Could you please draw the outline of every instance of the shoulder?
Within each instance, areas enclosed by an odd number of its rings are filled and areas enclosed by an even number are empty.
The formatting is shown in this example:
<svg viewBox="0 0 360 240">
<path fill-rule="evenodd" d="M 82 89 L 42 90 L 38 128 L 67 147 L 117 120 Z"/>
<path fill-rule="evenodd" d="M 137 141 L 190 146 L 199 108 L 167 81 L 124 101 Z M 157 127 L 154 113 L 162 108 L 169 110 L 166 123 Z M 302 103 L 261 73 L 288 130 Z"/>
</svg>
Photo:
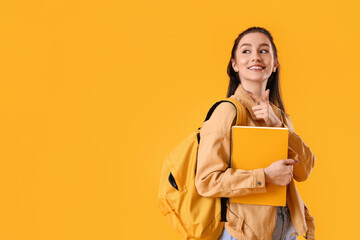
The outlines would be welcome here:
<svg viewBox="0 0 360 240">
<path fill-rule="evenodd" d="M 211 117 L 214 116 L 220 115 L 225 117 L 232 114 L 236 114 L 236 110 L 234 106 L 231 102 L 223 101 L 225 102 L 221 102 L 215 109 Z"/>
<path fill-rule="evenodd" d="M 218 120 L 227 121 L 233 120 L 236 114 L 236 109 L 234 105 L 232 103 L 224 101 L 225 102 L 222 102 L 216 107 L 211 116 L 209 120 L 212 119 Z"/>
<path fill-rule="evenodd" d="M 233 104 L 229 102 L 221 102 L 215 109 L 209 119 L 203 123 L 203 125 L 201 129 L 201 134 L 216 133 L 222 134 L 226 134 L 230 133 L 231 127 L 232 126 L 235 119 L 236 114 L 236 110 Z"/>
</svg>

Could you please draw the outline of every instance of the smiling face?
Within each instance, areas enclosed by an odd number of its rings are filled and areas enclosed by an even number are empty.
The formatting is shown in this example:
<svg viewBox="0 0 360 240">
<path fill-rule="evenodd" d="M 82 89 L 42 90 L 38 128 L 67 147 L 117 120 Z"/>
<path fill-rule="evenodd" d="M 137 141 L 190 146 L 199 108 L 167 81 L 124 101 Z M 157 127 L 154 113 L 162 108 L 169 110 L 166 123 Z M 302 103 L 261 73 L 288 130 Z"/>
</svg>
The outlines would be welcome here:
<svg viewBox="0 0 360 240">
<path fill-rule="evenodd" d="M 267 81 L 267 80 L 278 65 L 274 58 L 274 54 L 271 45 L 270 41 L 266 35 L 258 32 L 249 33 L 242 37 L 237 47 L 235 57 L 236 55 L 236 59 L 231 59 L 234 71 L 239 73 L 240 80 L 257 81 Z"/>
</svg>

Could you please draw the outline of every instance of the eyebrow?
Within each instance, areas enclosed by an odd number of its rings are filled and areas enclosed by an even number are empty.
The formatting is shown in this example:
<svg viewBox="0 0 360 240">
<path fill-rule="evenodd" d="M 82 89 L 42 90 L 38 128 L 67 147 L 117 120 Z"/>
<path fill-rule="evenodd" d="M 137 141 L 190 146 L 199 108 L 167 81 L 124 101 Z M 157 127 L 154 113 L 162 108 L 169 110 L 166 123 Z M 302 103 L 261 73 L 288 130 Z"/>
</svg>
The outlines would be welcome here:
<svg viewBox="0 0 360 240">
<path fill-rule="evenodd" d="M 245 43 L 241 45 L 240 48 L 244 46 L 251 46 L 251 44 L 249 43 Z M 264 46 L 262 45 L 270 47 L 269 45 L 265 43 L 262 43 L 258 46 Z"/>
</svg>

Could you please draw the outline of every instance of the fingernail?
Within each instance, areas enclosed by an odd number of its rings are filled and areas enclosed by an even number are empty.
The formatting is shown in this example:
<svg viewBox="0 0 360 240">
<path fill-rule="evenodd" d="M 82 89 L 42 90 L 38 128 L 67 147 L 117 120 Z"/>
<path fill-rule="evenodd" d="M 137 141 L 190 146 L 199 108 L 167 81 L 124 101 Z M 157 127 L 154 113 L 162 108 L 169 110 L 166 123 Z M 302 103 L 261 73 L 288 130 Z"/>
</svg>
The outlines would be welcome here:
<svg viewBox="0 0 360 240">
<path fill-rule="evenodd" d="M 298 163 L 298 160 L 295 160 L 296 163 Z"/>
</svg>

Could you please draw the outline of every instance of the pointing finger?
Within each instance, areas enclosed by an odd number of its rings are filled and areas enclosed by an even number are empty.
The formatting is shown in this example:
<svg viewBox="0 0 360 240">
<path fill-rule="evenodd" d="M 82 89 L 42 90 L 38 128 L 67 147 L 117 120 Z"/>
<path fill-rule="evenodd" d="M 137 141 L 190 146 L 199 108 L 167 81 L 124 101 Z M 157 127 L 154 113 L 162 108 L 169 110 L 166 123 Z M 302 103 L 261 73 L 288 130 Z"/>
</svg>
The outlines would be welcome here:
<svg viewBox="0 0 360 240">
<path fill-rule="evenodd" d="M 264 105 L 254 105 L 252 108 L 253 111 L 262 110 L 265 108 Z"/>
</svg>

